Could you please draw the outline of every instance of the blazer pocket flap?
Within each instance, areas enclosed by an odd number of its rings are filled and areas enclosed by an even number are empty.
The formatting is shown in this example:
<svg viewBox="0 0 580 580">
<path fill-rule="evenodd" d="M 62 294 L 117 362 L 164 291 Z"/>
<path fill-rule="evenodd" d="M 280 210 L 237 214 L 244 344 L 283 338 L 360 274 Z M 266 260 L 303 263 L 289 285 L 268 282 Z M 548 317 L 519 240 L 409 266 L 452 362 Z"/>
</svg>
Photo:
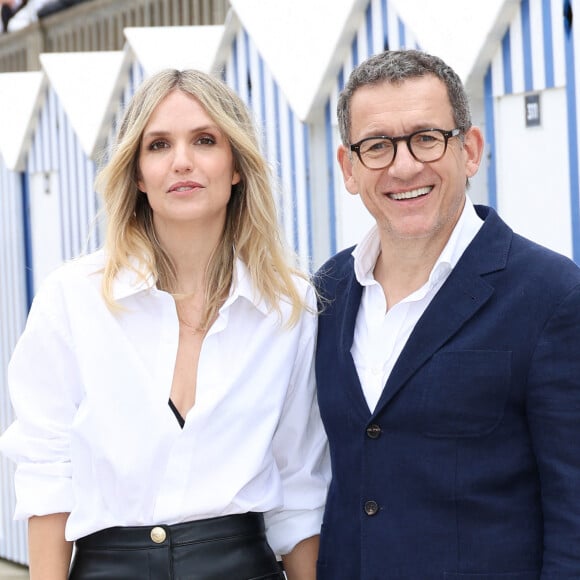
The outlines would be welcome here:
<svg viewBox="0 0 580 580">
<path fill-rule="evenodd" d="M 437 352 L 427 366 L 427 379 L 422 402 L 425 434 L 434 437 L 474 437 L 490 434 L 502 420 L 511 380 L 511 351 L 504 351 L 465 350 Z"/>
</svg>

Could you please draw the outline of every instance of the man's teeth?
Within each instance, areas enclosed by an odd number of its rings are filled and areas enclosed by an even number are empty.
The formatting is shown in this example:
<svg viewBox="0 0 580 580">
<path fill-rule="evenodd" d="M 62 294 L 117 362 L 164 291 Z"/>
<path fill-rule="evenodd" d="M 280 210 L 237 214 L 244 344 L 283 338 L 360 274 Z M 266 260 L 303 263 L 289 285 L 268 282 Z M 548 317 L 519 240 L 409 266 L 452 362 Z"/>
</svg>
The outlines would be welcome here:
<svg viewBox="0 0 580 580">
<path fill-rule="evenodd" d="M 431 187 L 423 187 L 417 189 L 399 193 L 393 193 L 389 195 L 390 198 L 396 200 L 400 200 L 416 198 L 425 195 L 431 191 Z"/>
</svg>

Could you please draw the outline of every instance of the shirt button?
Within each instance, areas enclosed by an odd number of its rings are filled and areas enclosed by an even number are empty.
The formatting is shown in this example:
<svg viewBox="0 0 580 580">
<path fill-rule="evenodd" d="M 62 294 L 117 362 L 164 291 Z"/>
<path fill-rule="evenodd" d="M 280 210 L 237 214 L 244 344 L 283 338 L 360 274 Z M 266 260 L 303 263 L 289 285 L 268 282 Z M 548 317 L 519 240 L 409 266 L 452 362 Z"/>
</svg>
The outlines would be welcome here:
<svg viewBox="0 0 580 580">
<path fill-rule="evenodd" d="M 382 431 L 379 425 L 375 424 L 371 424 L 371 425 L 367 427 L 366 432 L 367 436 L 371 439 L 378 439 L 380 436 Z"/>
<path fill-rule="evenodd" d="M 164 542 L 166 539 L 166 531 L 161 527 L 158 526 L 153 528 L 152 529 L 150 533 L 151 540 L 155 543 L 159 544 Z"/>
<path fill-rule="evenodd" d="M 379 506 L 377 502 L 372 500 L 370 500 L 365 502 L 364 506 L 364 510 L 367 515 L 372 516 L 377 514 L 379 510 Z"/>
</svg>

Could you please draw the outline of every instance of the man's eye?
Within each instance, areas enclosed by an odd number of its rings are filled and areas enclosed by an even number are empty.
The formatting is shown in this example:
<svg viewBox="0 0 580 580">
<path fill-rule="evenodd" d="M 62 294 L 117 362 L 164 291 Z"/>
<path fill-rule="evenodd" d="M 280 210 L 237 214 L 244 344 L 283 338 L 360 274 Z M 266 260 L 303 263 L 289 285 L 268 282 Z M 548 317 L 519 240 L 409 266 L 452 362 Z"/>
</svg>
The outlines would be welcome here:
<svg viewBox="0 0 580 580">
<path fill-rule="evenodd" d="M 368 151 L 376 151 L 376 152 L 392 148 L 392 144 L 388 141 L 384 140 L 377 140 L 379 141 L 375 141 L 369 142 Z"/>
</svg>

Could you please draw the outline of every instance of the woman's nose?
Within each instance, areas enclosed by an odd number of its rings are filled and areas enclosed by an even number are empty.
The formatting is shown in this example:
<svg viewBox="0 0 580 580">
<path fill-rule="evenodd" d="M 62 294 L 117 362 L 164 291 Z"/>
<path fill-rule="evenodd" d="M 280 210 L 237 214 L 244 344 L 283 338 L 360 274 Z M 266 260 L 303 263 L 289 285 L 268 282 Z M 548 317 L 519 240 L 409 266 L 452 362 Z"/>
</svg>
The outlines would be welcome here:
<svg viewBox="0 0 580 580">
<path fill-rule="evenodd" d="M 174 171 L 181 173 L 191 171 L 193 167 L 193 155 L 191 151 L 188 147 L 176 145 L 174 149 L 173 167 Z"/>
</svg>

